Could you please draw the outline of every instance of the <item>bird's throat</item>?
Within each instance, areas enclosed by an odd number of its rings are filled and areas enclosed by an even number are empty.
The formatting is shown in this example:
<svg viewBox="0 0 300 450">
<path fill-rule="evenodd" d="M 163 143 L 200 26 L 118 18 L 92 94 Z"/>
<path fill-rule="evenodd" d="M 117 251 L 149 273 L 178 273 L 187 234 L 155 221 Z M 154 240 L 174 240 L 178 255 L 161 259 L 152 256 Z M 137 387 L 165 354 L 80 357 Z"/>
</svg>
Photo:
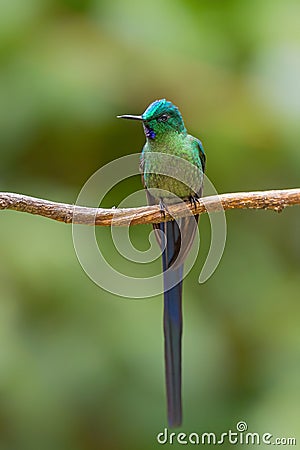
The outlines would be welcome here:
<svg viewBox="0 0 300 450">
<path fill-rule="evenodd" d="M 145 124 L 143 124 L 145 134 L 146 138 L 153 140 L 155 139 L 156 135 L 155 131 L 151 128 Z"/>
</svg>

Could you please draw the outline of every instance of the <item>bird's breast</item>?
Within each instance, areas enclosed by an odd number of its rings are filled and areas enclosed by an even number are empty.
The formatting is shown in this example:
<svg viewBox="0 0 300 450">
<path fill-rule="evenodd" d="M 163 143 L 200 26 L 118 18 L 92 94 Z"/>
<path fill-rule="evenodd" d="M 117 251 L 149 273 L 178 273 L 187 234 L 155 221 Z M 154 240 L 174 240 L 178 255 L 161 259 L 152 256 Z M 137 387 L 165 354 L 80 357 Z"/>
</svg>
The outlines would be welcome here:
<svg viewBox="0 0 300 450">
<path fill-rule="evenodd" d="M 151 195 L 157 198 L 162 198 L 170 200 L 176 196 L 182 198 L 186 198 L 200 191 L 202 180 L 202 173 L 199 167 L 197 160 L 194 156 L 191 149 L 183 143 L 173 142 L 169 143 L 161 148 L 146 147 L 143 152 L 144 162 L 144 179 L 146 187 L 151 191 Z"/>
</svg>

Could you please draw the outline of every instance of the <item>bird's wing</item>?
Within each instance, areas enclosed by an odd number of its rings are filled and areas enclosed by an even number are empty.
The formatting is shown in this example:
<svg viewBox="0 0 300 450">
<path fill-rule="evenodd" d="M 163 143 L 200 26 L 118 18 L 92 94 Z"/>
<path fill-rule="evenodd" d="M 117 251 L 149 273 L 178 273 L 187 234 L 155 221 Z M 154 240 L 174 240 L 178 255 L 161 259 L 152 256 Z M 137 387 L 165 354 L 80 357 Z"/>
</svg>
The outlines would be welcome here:
<svg viewBox="0 0 300 450">
<path fill-rule="evenodd" d="M 175 247 L 177 250 L 172 260 L 173 268 L 176 269 L 183 263 L 187 256 L 190 250 L 194 240 L 198 225 L 199 215 L 195 215 L 192 217 L 187 217 L 179 219 L 178 222 L 181 232 L 181 240 L 178 240 L 178 245 Z M 203 146 L 201 141 L 195 137 L 191 136 L 193 143 L 196 147 L 197 152 L 198 150 L 201 166 L 201 170 L 203 174 L 205 170 L 206 158 Z M 199 191 L 196 194 L 200 197 L 202 196 L 203 184 L 203 175 L 202 178 Z M 181 251 L 179 256 L 180 245 L 182 246 Z"/>
<path fill-rule="evenodd" d="M 200 140 L 192 136 L 190 136 L 193 145 L 195 149 L 196 152 L 197 150 L 199 157 L 199 161 L 201 165 L 201 167 L 197 167 L 202 171 L 202 174 L 204 174 L 206 165 L 206 157 L 202 143 Z M 197 197 L 200 197 L 202 196 L 203 181 L 203 177 L 202 175 L 202 180 L 199 191 L 195 193 L 199 196 Z"/>
<path fill-rule="evenodd" d="M 200 140 L 195 138 L 195 140 L 198 146 L 199 155 L 202 167 L 203 174 L 205 171 L 206 161 L 206 157 L 202 143 Z"/>
<path fill-rule="evenodd" d="M 174 243 L 173 250 L 173 255 L 170 255 L 169 265 L 176 269 L 182 265 L 188 254 L 192 245 L 195 235 L 199 218 L 198 214 L 191 217 L 186 217 L 177 219 L 177 229 L 181 231 L 172 237 L 177 236 Z M 148 205 L 155 205 L 159 203 L 158 199 L 151 195 L 147 188 L 144 178 L 144 158 L 142 152 L 140 160 L 140 169 L 143 186 L 145 187 Z M 203 147 L 201 141 L 193 137 L 191 138 L 198 149 L 202 172 L 204 173 L 206 159 Z M 162 240 L 161 233 L 164 232 L 164 227 L 160 224 L 153 224 L 153 227 L 158 244 L 162 249 Z M 202 193 L 202 184 L 197 194 L 201 198 Z"/>
</svg>

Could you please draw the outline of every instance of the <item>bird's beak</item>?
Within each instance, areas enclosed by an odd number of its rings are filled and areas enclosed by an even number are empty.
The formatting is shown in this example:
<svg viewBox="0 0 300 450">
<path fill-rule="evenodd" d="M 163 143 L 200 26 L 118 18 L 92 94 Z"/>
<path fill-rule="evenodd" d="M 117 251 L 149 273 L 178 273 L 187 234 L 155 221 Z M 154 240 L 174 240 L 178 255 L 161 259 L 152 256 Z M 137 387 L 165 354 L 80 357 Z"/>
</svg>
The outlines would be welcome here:
<svg viewBox="0 0 300 450">
<path fill-rule="evenodd" d="M 119 118 L 126 119 L 135 120 L 143 120 L 142 116 L 136 115 L 120 115 L 116 117 Z"/>
</svg>

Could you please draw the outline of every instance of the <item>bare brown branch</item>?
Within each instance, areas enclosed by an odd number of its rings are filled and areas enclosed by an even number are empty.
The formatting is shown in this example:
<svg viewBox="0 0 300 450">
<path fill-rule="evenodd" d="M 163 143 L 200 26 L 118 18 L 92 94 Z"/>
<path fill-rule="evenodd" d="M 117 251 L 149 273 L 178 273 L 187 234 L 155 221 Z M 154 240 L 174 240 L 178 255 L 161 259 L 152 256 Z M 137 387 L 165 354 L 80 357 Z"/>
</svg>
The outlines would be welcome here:
<svg viewBox="0 0 300 450">
<path fill-rule="evenodd" d="M 61 222 L 105 226 L 120 226 L 162 222 L 171 218 L 168 212 L 163 218 L 158 206 L 147 206 L 135 208 L 115 209 L 92 208 L 61 203 L 59 203 L 15 193 L 0 193 L 0 210 L 13 210 L 43 216 Z M 287 206 L 300 205 L 300 188 L 295 189 L 275 190 L 224 194 L 201 198 L 196 206 L 178 204 L 168 208 L 170 213 L 177 217 L 185 216 L 191 212 L 193 214 L 202 214 L 208 212 L 215 212 L 221 209 L 227 210 L 234 209 L 268 209 L 280 212 Z"/>
</svg>

